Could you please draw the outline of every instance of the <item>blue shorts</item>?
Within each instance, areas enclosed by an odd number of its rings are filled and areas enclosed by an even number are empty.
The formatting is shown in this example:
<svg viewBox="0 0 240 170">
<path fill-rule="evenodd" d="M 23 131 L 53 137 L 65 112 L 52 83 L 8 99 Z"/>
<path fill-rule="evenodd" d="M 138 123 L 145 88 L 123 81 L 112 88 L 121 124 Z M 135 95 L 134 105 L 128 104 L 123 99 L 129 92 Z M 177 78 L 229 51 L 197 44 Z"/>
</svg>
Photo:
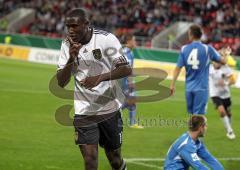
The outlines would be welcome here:
<svg viewBox="0 0 240 170">
<path fill-rule="evenodd" d="M 128 100 L 135 99 L 136 97 L 136 93 L 134 89 L 130 89 L 126 88 L 128 89 L 123 90 L 123 92 L 126 98 L 125 97 L 125 102 L 122 106 L 122 109 L 126 109 L 125 108 L 129 110 L 129 111 L 133 111 L 136 110 L 136 104 L 134 103 L 133 102 L 130 106 Z"/>
<path fill-rule="evenodd" d="M 136 94 L 135 89 L 133 89 L 125 88 L 127 89 L 123 89 L 123 93 L 127 99 L 128 98 L 136 97 Z"/>
<path fill-rule="evenodd" d="M 193 114 L 205 114 L 207 109 L 208 97 L 208 90 L 203 90 L 199 91 L 186 91 L 186 97 L 187 107 L 188 113 Z"/>
</svg>

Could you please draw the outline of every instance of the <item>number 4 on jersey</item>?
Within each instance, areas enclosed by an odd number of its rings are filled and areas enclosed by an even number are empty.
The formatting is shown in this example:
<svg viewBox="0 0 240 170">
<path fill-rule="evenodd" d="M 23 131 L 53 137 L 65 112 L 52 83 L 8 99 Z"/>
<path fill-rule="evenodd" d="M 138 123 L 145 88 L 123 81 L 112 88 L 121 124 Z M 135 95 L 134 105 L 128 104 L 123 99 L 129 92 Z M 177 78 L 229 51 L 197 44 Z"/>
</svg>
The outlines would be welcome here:
<svg viewBox="0 0 240 170">
<path fill-rule="evenodd" d="M 189 55 L 188 58 L 187 63 L 190 65 L 192 65 L 192 69 L 198 69 L 199 61 L 197 57 L 198 51 L 197 49 L 193 49 Z"/>
</svg>

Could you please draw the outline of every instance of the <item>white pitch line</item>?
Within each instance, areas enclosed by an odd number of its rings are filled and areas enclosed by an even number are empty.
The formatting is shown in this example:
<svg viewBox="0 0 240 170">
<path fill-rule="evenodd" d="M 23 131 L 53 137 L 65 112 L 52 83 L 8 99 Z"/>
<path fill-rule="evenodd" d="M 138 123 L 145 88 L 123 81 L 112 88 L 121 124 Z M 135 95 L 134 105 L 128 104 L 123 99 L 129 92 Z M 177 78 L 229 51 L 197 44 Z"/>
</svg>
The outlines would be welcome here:
<svg viewBox="0 0 240 170">
<path fill-rule="evenodd" d="M 125 158 L 127 159 L 123 159 L 126 160 L 128 162 L 132 162 L 141 161 L 148 162 L 161 161 L 165 161 L 165 159 L 163 158 Z M 235 157 L 231 158 L 217 158 L 217 160 L 226 161 L 240 161 L 240 157 Z"/>
<path fill-rule="evenodd" d="M 23 90 L 9 89 L 0 89 L 0 91 L 7 92 L 11 92 L 22 93 L 26 93 L 37 94 L 35 93 L 40 94 L 50 94 L 50 92 L 46 90 L 45 91 L 41 90 L 29 90 L 21 89 Z"/>
<path fill-rule="evenodd" d="M 163 161 L 166 159 L 162 158 L 126 158 L 128 159 L 123 159 L 127 161 L 127 162 L 130 161 L 128 162 L 137 161 L 143 161 L 147 162 L 158 161 Z"/>
<path fill-rule="evenodd" d="M 166 160 L 163 158 L 126 158 L 128 159 L 123 159 L 128 163 L 138 165 L 144 166 L 146 167 L 159 169 L 163 169 L 163 167 L 149 164 L 141 162 L 138 161 L 151 162 L 155 162 L 157 161 L 162 162 Z M 240 157 L 235 157 L 231 158 L 217 158 L 218 160 L 225 161 L 240 161 Z"/>
<path fill-rule="evenodd" d="M 48 169 L 61 169 L 61 168 L 57 166 L 48 165 L 44 166 Z"/>
<path fill-rule="evenodd" d="M 227 161 L 240 161 L 240 157 L 235 157 L 237 158 L 232 157 L 234 158 L 217 158 L 218 160 Z"/>
<path fill-rule="evenodd" d="M 162 167 L 153 165 L 145 163 L 132 161 L 126 161 L 126 162 L 131 164 L 140 165 L 151 168 L 161 169 L 161 170 L 164 168 Z"/>
</svg>

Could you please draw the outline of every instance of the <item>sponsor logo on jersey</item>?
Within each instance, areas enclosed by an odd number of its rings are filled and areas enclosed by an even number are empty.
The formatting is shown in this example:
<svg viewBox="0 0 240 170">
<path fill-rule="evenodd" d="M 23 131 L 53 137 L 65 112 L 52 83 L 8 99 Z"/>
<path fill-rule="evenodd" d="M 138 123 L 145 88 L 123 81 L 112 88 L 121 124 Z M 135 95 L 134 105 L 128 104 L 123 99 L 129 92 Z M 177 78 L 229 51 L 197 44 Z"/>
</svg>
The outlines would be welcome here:
<svg viewBox="0 0 240 170">
<path fill-rule="evenodd" d="M 191 154 L 191 156 L 194 162 L 195 161 L 199 161 L 200 160 L 197 154 L 196 153 L 192 153 L 194 154 Z"/>
</svg>

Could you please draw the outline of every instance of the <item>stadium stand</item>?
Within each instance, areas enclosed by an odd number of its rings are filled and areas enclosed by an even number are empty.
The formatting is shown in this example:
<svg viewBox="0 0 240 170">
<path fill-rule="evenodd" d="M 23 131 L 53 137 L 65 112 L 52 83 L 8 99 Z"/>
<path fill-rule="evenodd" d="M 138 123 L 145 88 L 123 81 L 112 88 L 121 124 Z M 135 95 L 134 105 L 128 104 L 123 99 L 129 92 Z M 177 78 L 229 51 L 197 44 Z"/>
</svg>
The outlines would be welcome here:
<svg viewBox="0 0 240 170">
<path fill-rule="evenodd" d="M 218 49 L 227 44 L 230 45 L 233 50 L 235 55 L 240 55 L 240 1 L 236 0 L 205 0 L 197 1 L 190 0 L 174 1 L 160 0 L 101 0 L 103 1 L 85 0 L 80 1 L 76 0 L 60 0 L 56 1 L 52 0 L 49 1 L 43 0 L 32 1 L 28 0 L 19 1 L 15 0 L 2 0 L 0 3 L 0 14 L 0 18 L 14 10 L 21 7 L 29 8 L 33 8 L 36 10 L 35 19 L 32 23 L 23 27 L 19 31 L 20 33 L 42 35 L 52 37 L 61 37 L 64 33 L 64 14 L 70 9 L 76 7 L 84 7 L 94 12 L 92 14 L 93 25 L 111 31 L 113 31 L 119 36 L 127 32 L 132 32 L 137 36 L 142 38 L 145 46 L 151 46 L 151 38 L 170 25 L 178 21 L 182 21 L 193 22 L 202 25 L 205 33 L 204 38 L 205 42 L 211 42 L 214 47 Z"/>
</svg>

